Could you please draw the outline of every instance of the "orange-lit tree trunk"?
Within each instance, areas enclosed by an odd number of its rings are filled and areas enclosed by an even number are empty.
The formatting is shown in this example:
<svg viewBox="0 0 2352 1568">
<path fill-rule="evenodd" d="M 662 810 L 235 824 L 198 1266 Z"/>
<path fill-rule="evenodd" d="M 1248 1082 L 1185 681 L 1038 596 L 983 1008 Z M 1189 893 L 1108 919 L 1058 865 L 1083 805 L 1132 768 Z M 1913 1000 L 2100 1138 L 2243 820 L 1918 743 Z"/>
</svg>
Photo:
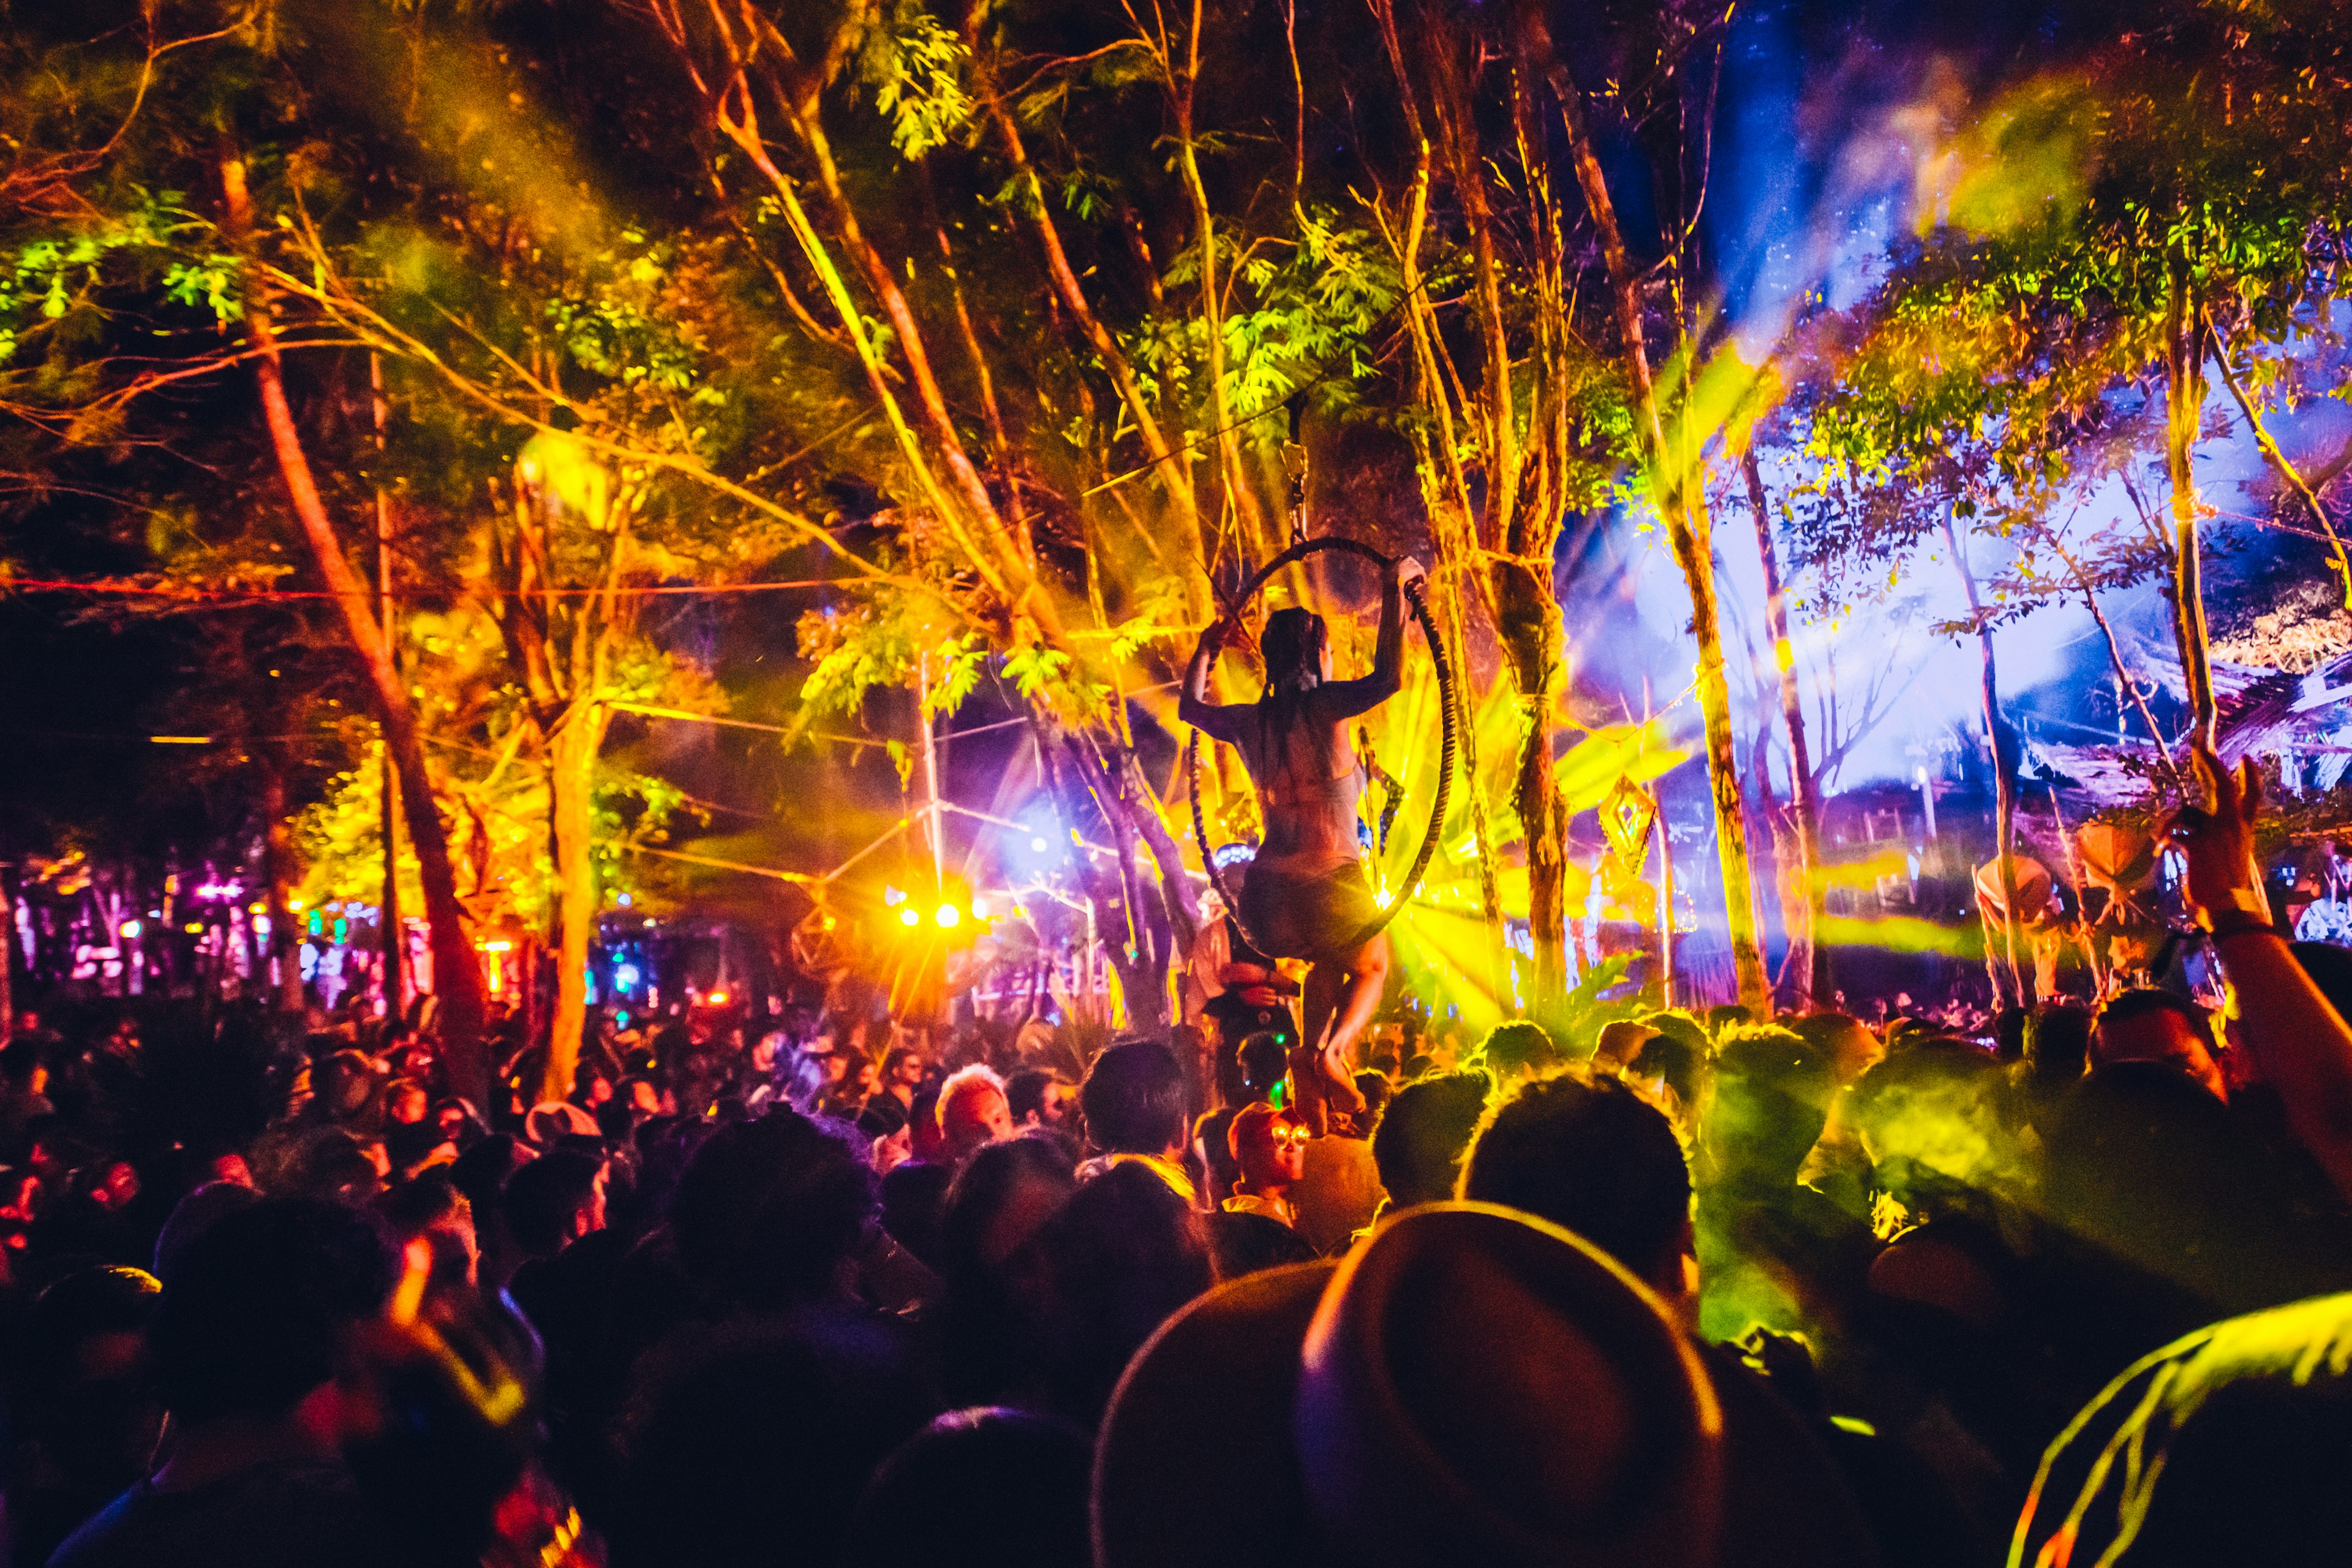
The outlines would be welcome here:
<svg viewBox="0 0 2352 1568">
<path fill-rule="evenodd" d="M 707 108 L 711 125 L 737 149 L 768 184 L 791 232 L 856 353 L 919 494 L 991 592 L 1049 645 L 1059 639 L 1058 611 L 1039 585 L 1029 555 L 1000 513 L 955 425 L 933 370 L 928 341 L 891 265 L 867 236 L 845 188 L 820 118 L 822 94 L 848 58 L 863 11 L 847 12 L 824 37 L 820 58 L 803 61 L 789 37 L 754 6 L 711 6 L 695 17 L 673 0 L 647 6 Z M 922 432 L 893 391 L 886 355 L 801 194 L 801 185 L 780 166 L 761 120 L 762 100 L 778 110 L 805 152 L 840 247 L 889 322 Z"/>
<path fill-rule="evenodd" d="M 586 1018 L 586 975 L 590 948 L 601 906 L 593 858 L 593 805 L 595 771 L 611 710 L 595 701 L 572 703 L 547 737 L 547 760 L 557 892 L 555 956 L 557 975 L 545 1070 L 538 1099 L 543 1100 L 568 1098 L 582 1047 Z"/>
<path fill-rule="evenodd" d="M 1489 508 L 1499 546 L 1488 568 L 1499 640 L 1518 692 L 1523 727 L 1513 796 L 1525 837 L 1534 970 L 1528 997 L 1538 1017 L 1564 1003 L 1568 984 L 1566 875 L 1569 818 L 1556 784 L 1554 709 L 1568 673 L 1567 642 L 1554 573 L 1572 460 L 1569 410 L 1570 352 L 1565 260 L 1559 219 L 1531 92 L 1534 79 L 1523 61 L 1512 79 L 1512 121 L 1534 243 L 1528 265 L 1536 303 L 1530 416 L 1525 453 L 1518 451 L 1499 286 L 1481 289 L 1481 315 L 1494 342 L 1486 357 L 1491 454 L 1506 478 L 1489 488 Z M 1457 112 L 1457 123 L 1472 123 L 1469 114 Z"/>
<path fill-rule="evenodd" d="M 1176 164 L 1192 204 L 1200 263 L 1200 300 L 1203 327 L 1211 426 L 1218 452 L 1227 514 L 1245 552 L 1264 561 L 1286 542 L 1269 537 L 1258 497 L 1242 464 L 1241 436 L 1229 404 L 1223 308 L 1219 289 L 1214 216 L 1199 163 L 1195 116 L 1203 21 L 1202 0 L 1192 0 L 1182 59 L 1180 63 L 1163 28 L 1153 47 L 1176 123 L 1173 138 Z"/>
<path fill-rule="evenodd" d="M 372 591 L 350 565 L 323 504 L 284 389 L 273 314 L 268 300 L 258 294 L 248 301 L 247 321 L 259 353 L 255 362 L 265 417 L 280 475 L 315 567 L 338 605 L 373 689 L 383 733 L 396 768 L 425 904 L 445 1056 L 454 1090 L 482 1107 L 488 1104 L 489 1073 L 482 1042 L 486 1010 L 481 974 L 457 895 L 446 837 L 427 775 L 415 712 L 376 619 Z M 243 162 L 225 159 L 222 169 L 228 232 L 241 243 L 251 234 L 251 208 Z"/>
<path fill-rule="evenodd" d="M 1645 342 L 1641 279 L 1633 266 L 1593 143 L 1581 92 L 1563 66 L 1553 59 L 1549 73 L 1562 111 L 1580 187 L 1600 237 L 1651 498 L 1664 523 L 1690 595 L 1698 659 L 1696 687 L 1703 719 L 1726 918 L 1739 1003 L 1759 1014 L 1769 1011 L 1769 994 L 1759 931 L 1711 552 L 1711 523 L 1698 472 L 1668 438 Z"/>
<path fill-rule="evenodd" d="M 1485 564 L 1488 602 L 1501 651 L 1517 693 L 1521 731 L 1511 796 L 1525 846 L 1533 971 L 1523 992 L 1531 1012 L 1542 1017 L 1565 997 L 1567 983 L 1564 880 L 1566 822 L 1555 784 L 1552 710 L 1564 674 L 1564 634 L 1550 562 L 1559 533 L 1559 461 L 1565 458 L 1558 416 L 1563 346 L 1557 337 L 1565 311 L 1542 162 L 1532 157 L 1524 131 L 1528 105 L 1515 72 L 1512 108 L 1536 238 L 1530 265 L 1513 290 L 1534 294 L 1539 342 L 1531 362 L 1535 402 L 1528 432 L 1536 447 L 1534 494 L 1528 493 L 1528 454 L 1522 446 L 1490 169 L 1493 161 L 1482 147 L 1459 45 L 1425 12 L 1422 55 L 1428 65 L 1435 129 L 1472 248 L 1474 312 L 1481 344 L 1479 382 L 1475 407 L 1465 410 L 1481 458 L 1481 517 L 1474 542 Z"/>
<path fill-rule="evenodd" d="M 1435 550 L 1430 570 L 1450 665 L 1455 672 L 1457 727 L 1461 737 L 1461 760 L 1486 927 L 1490 995 L 1509 995 L 1509 963 L 1500 899 L 1497 858 L 1480 769 L 1468 653 L 1466 599 L 1486 595 L 1491 582 L 1479 566 L 1474 505 L 1463 465 L 1443 342 L 1421 268 L 1420 251 L 1426 232 L 1433 159 L 1431 142 L 1407 66 L 1391 0 L 1372 0 L 1414 150 L 1414 170 L 1401 218 L 1389 227 L 1389 239 L 1398 257 L 1406 323 L 1414 355 L 1415 394 L 1429 416 L 1430 430 L 1410 430 Z M 1490 620 L 1500 612 L 1487 602 Z"/>
<path fill-rule="evenodd" d="M 567 1099 L 585 1034 L 588 955 L 602 903 L 593 859 L 593 806 L 598 763 L 610 721 L 614 652 L 635 630 L 635 600 L 619 591 L 631 553 L 630 507 L 614 495 L 611 479 L 588 450 L 558 437 L 541 437 L 524 447 L 515 465 L 515 495 L 510 519 L 494 533 L 492 556 L 499 590 L 491 608 L 526 698 L 529 721 L 538 741 L 549 794 L 549 844 L 556 887 L 549 943 L 555 972 L 545 1058 L 536 1100 Z M 569 576 L 593 579 L 586 585 L 560 580 Z"/>
</svg>

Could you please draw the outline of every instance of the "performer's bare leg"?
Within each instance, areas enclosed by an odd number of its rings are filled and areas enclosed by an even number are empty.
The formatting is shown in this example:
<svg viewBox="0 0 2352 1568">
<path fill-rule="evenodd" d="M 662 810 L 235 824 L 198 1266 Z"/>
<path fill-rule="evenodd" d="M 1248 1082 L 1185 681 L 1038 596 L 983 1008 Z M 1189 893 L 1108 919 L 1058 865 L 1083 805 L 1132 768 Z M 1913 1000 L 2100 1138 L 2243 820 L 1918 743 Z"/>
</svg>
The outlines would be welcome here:
<svg viewBox="0 0 2352 1568">
<path fill-rule="evenodd" d="M 1345 956 L 1318 960 L 1310 970 L 1305 985 L 1305 1040 L 1315 1044 L 1302 1047 L 1300 1056 L 1313 1055 L 1311 1072 L 1318 1080 L 1320 1096 L 1349 1114 L 1362 1108 L 1363 1101 L 1354 1084 L 1348 1054 L 1369 1025 L 1381 999 L 1390 962 L 1390 948 L 1382 933 Z M 1302 1100 L 1309 1092 L 1301 1083 Z"/>
</svg>

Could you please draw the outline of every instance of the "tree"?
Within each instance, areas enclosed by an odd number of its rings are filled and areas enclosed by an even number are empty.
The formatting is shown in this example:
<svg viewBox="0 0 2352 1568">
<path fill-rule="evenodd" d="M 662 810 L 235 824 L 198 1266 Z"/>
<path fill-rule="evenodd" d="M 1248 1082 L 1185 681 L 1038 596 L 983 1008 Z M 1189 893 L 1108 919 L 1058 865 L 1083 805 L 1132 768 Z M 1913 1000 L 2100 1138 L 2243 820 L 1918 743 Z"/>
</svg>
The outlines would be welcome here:
<svg viewBox="0 0 2352 1568">
<path fill-rule="evenodd" d="M 1691 597 L 1698 660 L 1696 690 L 1705 728 L 1717 855 L 1725 888 L 1726 917 L 1738 1000 L 1756 1011 L 1769 1008 L 1769 989 L 1750 891 L 1752 880 L 1722 642 L 1700 445 L 1706 436 L 1694 393 L 1700 345 L 1686 310 L 1670 310 L 1661 323 L 1669 355 L 1686 379 L 1685 409 L 1670 411 L 1661 393 L 1647 337 L 1652 328 L 1643 284 L 1601 164 L 1587 96 L 1554 49 L 1538 8 L 1525 10 L 1530 57 L 1545 60 L 1568 135 L 1576 179 L 1598 234 L 1648 499 L 1664 527 Z M 1661 6 L 1643 63 L 1653 90 L 1677 110 L 1691 70 L 1703 69 L 1720 47 L 1720 23 L 1682 17 L 1676 6 Z M 1675 260 L 1693 235 L 1696 214 L 1676 205 L 1669 212 L 1668 260 Z M 1665 185 L 1679 199 L 1686 190 L 1687 150 L 1678 136 L 1669 141 L 1671 176 Z M 1654 112 L 1664 105 L 1629 103 L 1638 127 L 1643 107 Z M 1669 113 L 1662 118 L 1679 125 L 1684 117 Z"/>
<path fill-rule="evenodd" d="M 1779 699 L 1790 754 L 1792 829 L 1790 836 L 1798 898 L 1783 900 L 1794 918 L 1789 928 L 1789 951 L 1784 962 L 1784 984 L 1793 1006 L 1801 1012 L 1826 989 L 1822 963 L 1827 953 L 1815 941 L 1824 900 L 1820 846 L 1820 795 L 1810 752 L 1784 589 L 1763 480 L 1752 448 L 1741 454 L 1740 466 L 1754 521 L 1766 595 L 1767 629 L 1779 675 Z"/>
<path fill-rule="evenodd" d="M 434 958 L 436 994 L 441 1003 L 441 1035 L 454 1088 L 478 1105 L 488 1103 L 489 1081 L 482 1040 L 487 1016 L 481 973 L 457 896 L 447 837 L 429 784 L 418 723 L 366 584 L 352 567 L 326 509 L 287 394 L 273 300 L 265 282 L 245 303 L 244 314 L 256 347 L 253 366 L 271 447 L 314 567 L 341 609 L 350 639 L 367 673 L 415 848 Z M 243 159 L 231 156 L 221 163 L 225 240 L 242 250 L 253 243 L 252 206 Z"/>
<path fill-rule="evenodd" d="M 2105 428 L 2141 408 L 2160 409 L 2174 632 L 2198 731 L 2210 741 L 2215 710 L 2209 670 L 2195 447 L 2208 427 L 2206 367 L 2214 359 L 2216 322 L 2248 342 L 2284 344 L 2325 334 L 2336 290 L 2352 139 L 2352 59 L 2326 5 L 2292 4 L 2256 13 L 2201 0 L 2176 0 L 2128 33 L 2114 36 L 1991 93 L 1970 125 L 1939 150 L 1919 216 L 1923 239 L 1900 256 L 1871 309 L 1847 384 L 1856 424 L 1839 416 L 1823 427 L 1831 448 L 1870 468 L 1931 462 L 1956 438 L 1996 442 L 2014 479 L 2029 458 L 2063 466 L 2082 431 Z"/>
</svg>

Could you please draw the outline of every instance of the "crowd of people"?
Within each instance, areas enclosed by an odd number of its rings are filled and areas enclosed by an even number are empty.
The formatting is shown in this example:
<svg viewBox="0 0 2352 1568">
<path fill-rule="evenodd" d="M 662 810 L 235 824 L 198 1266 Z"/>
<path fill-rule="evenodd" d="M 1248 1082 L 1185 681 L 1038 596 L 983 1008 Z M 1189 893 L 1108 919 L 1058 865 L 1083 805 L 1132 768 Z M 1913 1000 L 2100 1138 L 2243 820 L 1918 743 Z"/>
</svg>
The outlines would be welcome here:
<svg viewBox="0 0 2352 1568">
<path fill-rule="evenodd" d="M 1522 1018 L 1472 1039 L 1375 1026 L 1356 1049 L 1356 1109 L 1307 1126 L 1281 1037 L 1121 1037 L 1097 1044 L 1045 1023 L 948 1037 L 845 1016 L 762 1031 L 714 1009 L 638 1034 L 598 1028 L 567 1099 L 477 1107 L 451 1096 L 431 1037 L 372 1020 L 286 1035 L 272 1017 L 193 1006 L 18 1019 L 0 1058 L 6 1563 L 73 1568 L 161 1563 L 1070 1564 L 2132 1564 L 2305 1559 L 2339 1548 L 2351 1426 L 2352 955 L 2277 935 L 2251 870 L 2254 791 L 2209 765 L 2213 804 L 2177 823 L 2194 910 L 2233 983 L 2229 1017 L 2155 988 L 2047 1003 L 1971 1038 L 1930 1021 L 1655 1009 L 1583 1037 Z M 508 1088 L 537 1082 L 527 1051 L 506 1062 Z"/>
</svg>

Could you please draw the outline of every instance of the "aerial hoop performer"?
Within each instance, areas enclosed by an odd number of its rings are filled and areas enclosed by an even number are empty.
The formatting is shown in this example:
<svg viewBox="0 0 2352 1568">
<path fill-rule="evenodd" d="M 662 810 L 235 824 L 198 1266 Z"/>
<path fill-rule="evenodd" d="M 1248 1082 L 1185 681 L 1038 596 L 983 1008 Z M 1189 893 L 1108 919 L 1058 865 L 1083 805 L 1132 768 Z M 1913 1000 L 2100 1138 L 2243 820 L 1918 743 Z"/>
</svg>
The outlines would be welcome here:
<svg viewBox="0 0 2352 1568">
<path fill-rule="evenodd" d="M 1207 700 L 1208 676 L 1217 655 L 1239 627 L 1227 616 L 1205 630 L 1187 670 L 1179 719 L 1239 749 L 1259 801 L 1265 834 L 1239 895 L 1241 922 L 1254 945 L 1269 956 L 1306 960 L 1311 966 L 1305 986 L 1304 1031 L 1292 1075 L 1304 1110 L 1323 1100 L 1346 1112 L 1362 1107 L 1347 1063 L 1347 1050 L 1368 1026 L 1381 1000 L 1390 962 L 1389 945 L 1360 844 L 1357 822 L 1364 773 L 1349 737 L 1349 721 L 1371 710 L 1401 690 L 1406 590 L 1426 575 L 1409 557 L 1383 564 L 1381 621 L 1371 671 L 1353 680 L 1335 680 L 1328 626 L 1321 616 L 1299 606 L 1278 609 L 1268 617 L 1259 641 L 1267 684 L 1256 703 L 1221 705 Z"/>
</svg>

